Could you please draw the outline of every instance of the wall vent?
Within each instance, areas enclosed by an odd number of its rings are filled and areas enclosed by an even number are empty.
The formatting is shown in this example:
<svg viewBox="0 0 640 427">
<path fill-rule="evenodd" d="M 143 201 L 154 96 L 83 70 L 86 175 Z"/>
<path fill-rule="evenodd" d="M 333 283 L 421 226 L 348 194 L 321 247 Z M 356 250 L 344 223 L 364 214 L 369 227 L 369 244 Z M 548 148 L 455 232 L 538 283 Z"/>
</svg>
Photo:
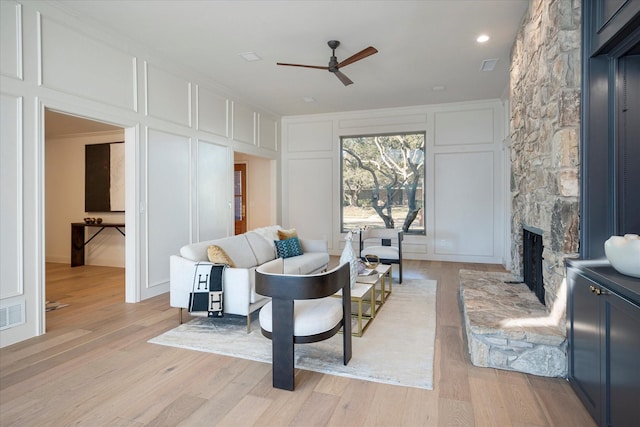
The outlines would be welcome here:
<svg viewBox="0 0 640 427">
<path fill-rule="evenodd" d="M 8 329 L 17 325 L 25 323 L 25 304 L 23 300 L 22 302 L 8 306 L 0 307 L 0 330 Z"/>
</svg>

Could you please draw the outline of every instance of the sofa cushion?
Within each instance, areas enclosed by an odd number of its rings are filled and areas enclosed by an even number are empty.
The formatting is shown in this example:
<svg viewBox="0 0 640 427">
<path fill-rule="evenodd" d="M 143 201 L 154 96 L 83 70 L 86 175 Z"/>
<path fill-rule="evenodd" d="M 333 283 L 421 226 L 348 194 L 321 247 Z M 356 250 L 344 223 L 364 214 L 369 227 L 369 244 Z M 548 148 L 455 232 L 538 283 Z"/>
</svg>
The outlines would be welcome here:
<svg viewBox="0 0 640 427">
<path fill-rule="evenodd" d="M 303 251 L 303 253 L 310 252 L 328 252 L 328 242 L 325 240 L 305 239 L 299 238 L 300 243 Z"/>
<path fill-rule="evenodd" d="M 329 264 L 329 254 L 321 252 L 308 252 L 301 256 L 291 257 L 284 260 L 284 274 L 309 274 L 318 272 Z"/>
<path fill-rule="evenodd" d="M 257 265 L 257 261 L 244 234 L 219 239 L 199 242 L 183 246 L 180 250 L 180 255 L 185 258 L 195 261 L 208 261 L 208 250 L 209 246 L 214 245 L 218 246 L 224 250 L 228 256 L 234 263 L 237 268 L 245 268 L 252 267 Z"/>
<path fill-rule="evenodd" d="M 343 309 L 341 299 L 329 297 L 311 300 L 298 300 L 294 301 L 294 336 L 308 336 L 318 334 L 331 329 L 342 321 L 343 313 Z M 261 310 L 259 314 L 259 319 L 261 328 L 272 333 L 272 302 L 268 302 Z"/>
<path fill-rule="evenodd" d="M 255 293 L 255 271 L 256 267 L 251 267 L 249 268 L 229 268 L 225 270 L 225 280 L 224 284 L 225 300 L 226 305 L 233 297 L 236 307 L 239 301 L 246 302 L 247 297 L 250 304 L 254 304 L 269 297 Z M 228 306 L 224 306 L 226 311 Z M 240 313 L 232 313 L 236 314 Z"/>
<path fill-rule="evenodd" d="M 205 241 L 184 245 L 180 250 L 180 256 L 187 259 L 194 261 L 208 261 L 208 247 L 214 243 L 214 241 Z"/>
<path fill-rule="evenodd" d="M 399 251 L 397 247 L 387 246 L 368 246 L 370 247 L 365 247 L 362 251 L 363 256 L 368 255 L 374 255 L 382 259 L 399 259 Z"/>
<path fill-rule="evenodd" d="M 288 239 L 275 241 L 276 251 L 276 257 L 287 258 L 298 256 L 303 254 L 301 246 L 299 241 L 297 237 Z"/>
<path fill-rule="evenodd" d="M 286 230 L 283 229 L 277 231 L 278 236 L 279 240 L 284 240 L 289 239 L 294 237 L 298 237 L 297 230 L 294 228 Z"/>
<path fill-rule="evenodd" d="M 207 253 L 209 261 L 213 263 L 220 264 L 226 264 L 231 267 L 235 267 L 235 263 L 233 261 L 224 250 L 220 247 L 216 245 L 212 245 L 208 247 Z"/>
<path fill-rule="evenodd" d="M 269 241 L 273 248 L 274 245 L 273 242 L 279 239 L 277 232 L 281 228 L 278 224 L 273 226 L 269 226 L 253 229 L 252 232 L 257 233 L 263 237 L 268 241 Z"/>
<path fill-rule="evenodd" d="M 234 262 L 237 268 L 247 268 L 257 266 L 257 260 L 252 251 L 245 234 L 239 234 L 241 235 L 232 236 L 214 241 L 212 243 L 222 248 Z"/>
<path fill-rule="evenodd" d="M 257 260 L 257 264 L 260 265 L 271 260 L 275 259 L 276 255 L 275 248 L 273 240 L 268 240 L 262 235 L 253 231 L 250 231 L 245 234 L 251 248 Z"/>
</svg>

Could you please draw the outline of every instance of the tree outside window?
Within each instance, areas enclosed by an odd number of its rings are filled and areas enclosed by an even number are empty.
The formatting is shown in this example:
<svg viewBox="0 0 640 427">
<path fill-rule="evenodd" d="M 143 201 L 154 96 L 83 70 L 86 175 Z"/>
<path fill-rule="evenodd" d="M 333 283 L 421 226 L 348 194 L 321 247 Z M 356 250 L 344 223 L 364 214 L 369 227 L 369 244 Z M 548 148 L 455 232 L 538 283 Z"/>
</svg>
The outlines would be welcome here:
<svg viewBox="0 0 640 427">
<path fill-rule="evenodd" d="M 399 133 L 395 134 L 341 137 L 342 169 L 342 205 L 341 232 L 367 227 L 402 229 L 405 233 L 424 234 L 424 180 L 425 174 L 424 159 L 425 133 Z"/>
</svg>

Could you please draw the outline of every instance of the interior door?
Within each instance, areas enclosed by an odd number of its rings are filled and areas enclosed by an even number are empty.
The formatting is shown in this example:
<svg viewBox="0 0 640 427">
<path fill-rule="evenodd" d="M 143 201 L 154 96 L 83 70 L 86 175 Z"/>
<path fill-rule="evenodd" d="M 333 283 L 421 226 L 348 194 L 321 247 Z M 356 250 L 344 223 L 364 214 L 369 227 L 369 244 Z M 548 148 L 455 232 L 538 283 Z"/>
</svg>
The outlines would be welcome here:
<svg viewBox="0 0 640 427">
<path fill-rule="evenodd" d="M 246 164 L 234 164 L 234 207 L 235 229 L 235 234 L 237 235 L 247 232 L 246 210 Z"/>
</svg>

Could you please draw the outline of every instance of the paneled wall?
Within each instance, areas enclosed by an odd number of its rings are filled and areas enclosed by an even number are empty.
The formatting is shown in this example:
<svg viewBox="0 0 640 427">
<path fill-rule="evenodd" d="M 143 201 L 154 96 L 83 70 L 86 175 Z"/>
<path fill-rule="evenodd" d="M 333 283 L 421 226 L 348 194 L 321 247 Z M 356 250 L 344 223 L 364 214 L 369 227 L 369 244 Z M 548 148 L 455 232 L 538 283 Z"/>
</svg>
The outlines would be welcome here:
<svg viewBox="0 0 640 427">
<path fill-rule="evenodd" d="M 119 126 L 125 129 L 126 201 L 126 299 L 131 302 L 167 292 L 169 275 L 168 257 L 189 242 L 233 234 L 232 193 L 234 151 L 279 162 L 279 116 L 244 103 L 212 81 L 208 81 L 175 63 L 167 61 L 129 40 L 120 39 L 117 32 L 85 24 L 67 14 L 53 2 L 3 0 L 0 4 L 0 84 L 1 128 L 0 232 L 0 345 L 4 346 L 45 332 L 44 302 L 46 286 L 44 268 L 46 176 L 45 171 L 44 108 Z M 71 214 L 78 218 L 87 216 L 80 211 Z M 47 200 L 47 205 L 56 204 L 57 200 Z"/>
<path fill-rule="evenodd" d="M 86 24 L 68 15 L 53 2 L 4 0 L 0 2 L 0 165 L 3 171 L 0 180 L 0 345 L 4 346 L 44 333 L 45 266 L 45 108 L 119 126 L 125 129 L 126 209 L 126 298 L 130 303 L 168 291 L 168 256 L 189 242 L 233 234 L 232 192 L 234 152 L 269 160 L 261 170 L 270 173 L 273 206 L 265 207 L 281 225 L 297 227 L 303 236 L 328 239 L 332 254 L 339 254 L 344 241 L 339 231 L 340 171 L 339 136 L 398 131 L 426 130 L 427 137 L 426 236 L 409 236 L 405 243 L 407 258 L 495 262 L 503 262 L 504 187 L 502 140 L 504 136 L 504 107 L 497 101 L 284 118 L 281 140 L 280 117 L 246 103 L 215 83 L 195 74 L 110 31 Z"/>
<path fill-rule="evenodd" d="M 403 249 L 405 258 L 494 263 L 509 263 L 505 243 L 505 155 L 502 142 L 505 137 L 505 110 L 501 101 L 490 101 L 435 105 L 400 109 L 378 110 L 322 115 L 283 117 L 282 143 L 283 147 L 282 175 L 283 197 L 283 223 L 299 230 L 301 235 L 328 240 L 331 253 L 338 256 L 344 246 L 344 235 L 340 233 L 341 170 L 340 136 L 412 131 L 426 131 L 426 149 L 425 210 L 426 236 L 406 235 Z"/>
</svg>

